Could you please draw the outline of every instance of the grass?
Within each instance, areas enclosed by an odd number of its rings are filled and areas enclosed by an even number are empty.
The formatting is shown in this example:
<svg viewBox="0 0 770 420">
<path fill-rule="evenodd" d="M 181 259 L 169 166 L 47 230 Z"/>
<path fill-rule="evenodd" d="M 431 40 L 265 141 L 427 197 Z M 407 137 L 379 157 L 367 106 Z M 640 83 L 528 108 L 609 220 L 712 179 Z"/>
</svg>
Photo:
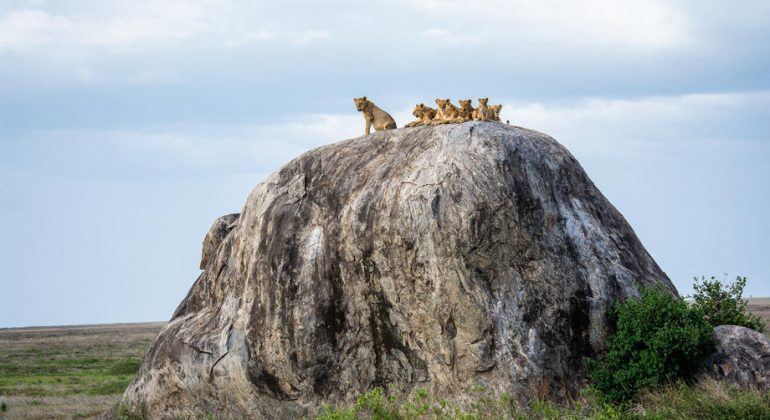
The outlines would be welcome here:
<svg viewBox="0 0 770 420">
<path fill-rule="evenodd" d="M 689 419 L 770 419 L 770 392 L 761 392 L 753 390 L 742 390 L 707 378 L 694 386 L 678 384 L 654 391 L 645 391 L 635 403 L 609 404 L 600 403 L 594 392 L 589 387 L 575 400 L 562 404 L 536 399 L 521 403 L 505 393 L 495 396 L 485 391 L 478 391 L 475 399 L 465 404 L 458 404 L 431 396 L 424 390 L 418 390 L 402 400 L 392 395 L 386 395 L 381 389 L 375 389 L 359 396 L 354 404 L 338 407 L 324 406 L 316 420 L 393 419 L 449 419 L 464 420 L 489 419 Z"/>
<path fill-rule="evenodd" d="M 45 418 L 54 417 L 77 418 L 90 418 L 95 417 L 117 401 L 138 370 L 145 351 L 163 324 L 153 323 L 149 324 L 126 324 L 116 325 L 4 329 L 0 330 L 0 418 Z"/>
</svg>

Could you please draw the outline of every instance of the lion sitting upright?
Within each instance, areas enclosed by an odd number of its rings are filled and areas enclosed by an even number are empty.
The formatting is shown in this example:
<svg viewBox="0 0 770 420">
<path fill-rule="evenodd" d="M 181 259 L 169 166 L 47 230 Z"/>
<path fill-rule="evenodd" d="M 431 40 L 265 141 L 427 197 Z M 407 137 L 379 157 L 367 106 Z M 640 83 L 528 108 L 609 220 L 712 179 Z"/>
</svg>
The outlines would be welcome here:
<svg viewBox="0 0 770 420">
<path fill-rule="evenodd" d="M 424 102 L 416 105 L 413 111 L 413 115 L 418 119 L 414 121 L 407 124 L 406 127 L 412 127 L 420 125 L 428 125 L 436 116 L 437 110 L 430 107 L 424 105 Z"/>
<path fill-rule="evenodd" d="M 478 107 L 473 113 L 473 119 L 479 121 L 490 121 L 494 119 L 493 115 L 494 113 L 489 108 L 487 104 L 488 102 L 488 98 L 478 98 Z"/>
<path fill-rule="evenodd" d="M 354 102 L 357 110 L 363 113 L 365 121 L 365 135 L 369 135 L 372 125 L 376 131 L 379 131 L 397 128 L 396 123 L 392 116 L 378 107 L 364 96 L 360 98 L 354 98 Z"/>
</svg>

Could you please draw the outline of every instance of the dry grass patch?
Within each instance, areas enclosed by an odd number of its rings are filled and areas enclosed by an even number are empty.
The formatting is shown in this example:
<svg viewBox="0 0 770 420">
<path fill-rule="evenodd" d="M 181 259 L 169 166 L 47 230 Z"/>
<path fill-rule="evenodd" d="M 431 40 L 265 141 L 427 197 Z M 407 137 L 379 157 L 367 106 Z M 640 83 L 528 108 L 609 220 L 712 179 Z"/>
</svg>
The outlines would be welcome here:
<svg viewBox="0 0 770 420">
<path fill-rule="evenodd" d="M 747 310 L 762 319 L 766 326 L 764 333 L 770 338 L 770 298 L 766 297 L 764 298 L 748 298 Z"/>
</svg>

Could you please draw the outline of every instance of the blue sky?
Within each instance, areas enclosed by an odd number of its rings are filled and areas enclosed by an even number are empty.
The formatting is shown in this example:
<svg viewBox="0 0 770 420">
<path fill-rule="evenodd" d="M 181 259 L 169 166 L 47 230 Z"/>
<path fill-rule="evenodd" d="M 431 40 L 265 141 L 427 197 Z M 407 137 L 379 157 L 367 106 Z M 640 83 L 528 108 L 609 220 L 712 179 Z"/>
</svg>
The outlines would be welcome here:
<svg viewBox="0 0 770 420">
<path fill-rule="evenodd" d="M 240 210 L 249 192 L 264 177 L 301 152 L 317 146 L 359 135 L 364 126 L 350 99 L 364 94 L 394 115 L 400 126 L 409 120 L 412 105 L 439 97 L 483 97 L 504 104 L 503 119 L 553 135 L 572 151 L 601 190 L 625 216 L 647 248 L 684 295 L 690 293 L 693 275 L 748 275 L 747 295 L 770 296 L 770 30 L 770 1 L 672 1 L 406 1 L 332 2 L 296 1 L 5 1 L 0 4 L 0 327 L 166 320 L 197 276 L 201 241 L 214 218 Z"/>
</svg>

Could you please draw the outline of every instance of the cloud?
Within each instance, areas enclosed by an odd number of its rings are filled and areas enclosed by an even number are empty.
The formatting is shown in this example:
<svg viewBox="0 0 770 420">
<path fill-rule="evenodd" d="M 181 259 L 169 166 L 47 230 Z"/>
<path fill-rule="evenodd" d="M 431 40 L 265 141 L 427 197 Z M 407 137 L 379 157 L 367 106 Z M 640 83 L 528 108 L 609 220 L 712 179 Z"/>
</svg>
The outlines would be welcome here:
<svg viewBox="0 0 770 420">
<path fill-rule="evenodd" d="M 723 13 L 714 1 L 608 0 L 569 1 L 565 0 L 483 0 L 476 2 L 437 0 L 414 1 L 364 2 L 352 6 L 344 1 L 318 2 L 307 0 L 280 2 L 233 0 L 152 1 L 144 0 L 99 2 L 72 0 L 63 4 L 18 2 L 0 7 L 0 58 L 13 57 L 0 70 L 0 76 L 13 90 L 21 86 L 75 86 L 101 84 L 148 85 L 214 83 L 256 84 L 277 74 L 302 74 L 304 80 L 340 73 L 339 89 L 374 78 L 388 81 L 387 89 L 413 89 L 416 69 L 435 75 L 423 85 L 443 86 L 471 74 L 480 65 L 489 65 L 489 77 L 470 80 L 472 85 L 501 85 L 504 76 L 526 84 L 522 89 L 551 96 L 557 84 L 575 94 L 608 94 L 608 90 L 669 92 L 688 81 L 683 89 L 708 90 L 737 75 L 729 89 L 756 89 L 767 71 L 767 20 L 770 10 L 759 1 L 742 2 Z M 656 78 L 657 71 L 669 78 Z"/>
<path fill-rule="evenodd" d="M 90 3 L 75 1 L 55 13 L 44 5 L 10 9 L 0 19 L 0 50 L 28 51 L 46 47 L 70 47 L 155 48 L 201 41 L 215 45 L 243 45 L 255 42 L 288 40 L 299 44 L 327 39 L 331 36 L 330 28 L 344 32 L 353 40 L 366 44 L 366 39 L 383 38 L 397 39 L 399 34 L 412 34 L 440 43 L 462 43 L 500 40 L 569 46 L 590 45 L 670 48 L 690 44 L 693 40 L 687 15 L 665 1 L 637 1 L 611 2 L 599 0 L 578 3 L 564 0 L 537 1 L 533 0 L 467 2 L 431 0 L 416 2 L 404 0 L 392 2 L 385 11 L 375 3 L 358 5 L 357 17 L 352 13 L 330 13 L 327 9 L 308 1 L 282 7 L 236 0 L 223 1 L 205 0 L 191 1 L 171 0 L 162 2 L 143 1 L 106 3 L 97 7 Z M 325 23 L 319 28 L 320 18 Z"/>
<path fill-rule="evenodd" d="M 257 42 L 289 40 L 294 43 L 304 44 L 328 38 L 332 35 L 327 31 L 308 29 L 275 28 L 267 19 L 254 19 L 253 13 L 241 13 L 246 7 L 235 2 L 197 1 L 165 1 L 161 2 L 139 2 L 128 5 L 118 2 L 116 6 L 102 11 L 73 7 L 71 13 L 54 14 L 42 8 L 28 9 L 12 9 L 0 18 L 0 50 L 25 53 L 46 52 L 48 48 L 67 49 L 111 48 L 121 51 L 139 51 L 195 42 L 206 43 L 222 46 L 239 46 Z"/>
<path fill-rule="evenodd" d="M 566 0 L 490 0 L 475 2 L 436 0 L 426 0 L 414 4 L 417 9 L 438 20 L 449 21 L 455 29 L 470 29 L 483 31 L 489 39 L 510 38 L 532 42 L 562 45 L 581 45 L 670 48 L 688 45 L 694 42 L 688 16 L 670 2 L 642 0 L 620 1 L 593 0 L 577 2 Z"/>
<path fill-rule="evenodd" d="M 754 92 L 702 93 L 681 95 L 646 97 L 631 99 L 587 98 L 568 103 L 524 103 L 508 102 L 503 106 L 502 120 L 510 120 L 513 124 L 531 127 L 554 136 L 571 148 L 585 149 L 600 155 L 655 153 L 659 151 L 662 143 L 711 139 L 721 136 L 725 138 L 746 135 L 740 125 L 744 120 L 755 136 L 758 128 L 763 124 L 770 129 L 770 124 L 761 113 L 768 114 L 765 110 L 770 109 L 770 91 L 756 91 Z"/>
<path fill-rule="evenodd" d="M 45 11 L 24 9 L 11 11 L 0 20 L 0 48 L 4 50 L 17 51 L 25 51 L 45 47 L 127 47 L 140 45 L 155 46 L 172 44 L 177 41 L 187 39 L 206 33 L 210 28 L 201 18 L 198 13 L 162 14 L 139 16 L 126 18 L 116 17 L 101 19 L 94 17 L 52 15 Z"/>
</svg>

